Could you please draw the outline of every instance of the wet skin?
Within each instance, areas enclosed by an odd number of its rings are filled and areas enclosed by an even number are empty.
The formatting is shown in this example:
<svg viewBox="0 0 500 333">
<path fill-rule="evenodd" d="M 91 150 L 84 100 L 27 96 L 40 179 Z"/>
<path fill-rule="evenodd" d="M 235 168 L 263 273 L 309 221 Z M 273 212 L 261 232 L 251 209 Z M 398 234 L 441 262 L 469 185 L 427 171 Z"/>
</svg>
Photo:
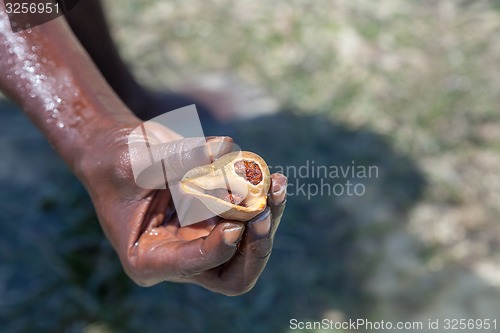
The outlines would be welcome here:
<svg viewBox="0 0 500 333">
<path fill-rule="evenodd" d="M 4 3 L 0 0 L 0 87 L 4 93 L 20 105 L 28 116 L 37 126 L 87 189 L 94 204 L 101 226 L 117 253 L 127 274 L 139 285 L 148 286 L 164 281 L 189 282 L 226 295 L 239 295 L 251 289 L 267 263 L 272 249 L 273 239 L 285 205 L 286 179 L 283 175 L 273 174 L 267 209 L 261 215 L 246 223 L 214 219 L 190 226 L 180 228 L 168 190 L 145 190 L 135 185 L 127 143 L 127 135 L 141 123 L 110 87 L 69 28 L 63 17 L 19 33 L 12 33 L 5 10 Z M 212 159 L 229 151 L 231 145 L 227 144 L 215 155 L 209 145 L 216 143 L 231 143 L 230 138 L 213 138 L 207 142 L 207 149 L 196 150 L 193 154 L 176 154 L 178 161 L 168 160 L 168 166 L 180 174 L 195 166 L 192 161 L 199 160 L 194 154 L 209 154 Z M 159 152 L 179 152 L 191 144 L 189 138 L 157 146 Z"/>
</svg>

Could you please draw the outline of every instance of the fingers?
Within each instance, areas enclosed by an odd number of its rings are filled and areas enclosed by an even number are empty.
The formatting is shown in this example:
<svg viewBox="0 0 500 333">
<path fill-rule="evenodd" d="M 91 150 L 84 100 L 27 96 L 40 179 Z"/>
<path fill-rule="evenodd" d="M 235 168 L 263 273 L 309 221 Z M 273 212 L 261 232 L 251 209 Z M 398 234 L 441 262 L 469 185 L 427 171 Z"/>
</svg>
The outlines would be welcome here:
<svg viewBox="0 0 500 333">
<path fill-rule="evenodd" d="M 203 272 L 218 266 L 228 261 L 234 254 L 237 248 L 237 244 L 240 240 L 244 230 L 244 225 L 241 223 L 234 223 L 226 222 L 218 225 L 205 239 L 201 238 L 184 243 L 177 249 L 177 273 L 182 277 L 189 277 Z"/>
<path fill-rule="evenodd" d="M 285 208 L 286 204 L 287 177 L 281 174 L 276 173 L 271 175 L 271 183 L 270 192 L 268 198 L 268 206 L 270 207 L 273 220 L 273 226 L 272 233 L 274 234 L 278 227 Z"/>
<path fill-rule="evenodd" d="M 287 178 L 279 174 L 273 174 L 271 189 L 269 196 L 269 207 L 255 218 L 248 222 L 246 230 L 238 247 L 238 250 L 232 259 L 221 267 L 206 273 L 198 279 L 204 287 L 229 295 L 238 295 L 246 292 L 253 287 L 268 261 L 273 248 L 273 239 L 281 219 L 285 205 Z"/>
<path fill-rule="evenodd" d="M 275 205 L 280 205 L 285 201 L 286 195 L 287 181 L 287 177 L 283 175 L 278 173 L 275 173 L 271 175 L 271 184 L 269 196 L 270 200 L 271 203 Z"/>
<path fill-rule="evenodd" d="M 138 284 L 146 286 L 165 281 L 191 282 L 199 284 L 208 289 L 228 295 L 239 295 L 248 291 L 253 287 L 269 259 L 272 249 L 274 236 L 282 215 L 286 200 L 286 177 L 279 175 L 272 175 L 272 183 L 269 196 L 269 207 L 255 218 L 247 222 L 246 228 L 243 223 L 234 221 L 224 221 L 215 226 L 207 237 L 186 241 L 176 238 L 175 242 L 160 235 L 158 237 L 148 236 L 141 237 L 135 250 L 132 254 L 127 272 Z"/>
<path fill-rule="evenodd" d="M 244 230 L 244 223 L 234 222 L 225 222 L 217 225 L 206 238 L 200 238 L 190 241 L 161 241 L 162 237 L 152 239 L 145 236 L 140 239 L 137 246 L 139 248 L 130 260 L 131 266 L 128 272 L 130 277 L 139 284 L 145 286 L 153 285 L 163 281 L 185 281 L 193 276 L 221 265 L 229 260 L 237 250 L 237 245 L 241 238 Z"/>
<path fill-rule="evenodd" d="M 208 164 L 212 162 L 217 158 L 232 151 L 234 144 L 231 138 L 227 137 L 211 137 L 206 140 L 203 136 L 196 138 L 186 138 L 169 142 L 156 144 L 142 143 L 135 143 L 129 144 L 129 150 L 131 157 L 131 162 L 136 182 L 139 186 L 149 189 L 166 189 L 168 186 L 167 182 L 171 184 L 180 180 L 186 172 L 195 167 Z"/>
<path fill-rule="evenodd" d="M 199 284 L 208 289 L 230 296 L 240 295 L 250 290 L 255 284 L 267 262 L 272 248 L 273 241 L 270 235 L 271 227 L 271 217 L 269 208 L 246 226 L 246 231 L 238 247 L 238 251 L 234 255 L 228 262 L 195 278 L 194 282 Z"/>
<path fill-rule="evenodd" d="M 231 152 L 237 148 L 233 141 L 231 137 L 217 136 L 211 136 L 206 138 L 207 142 L 207 151 L 208 155 L 212 163 L 216 159 L 226 154 Z"/>
<path fill-rule="evenodd" d="M 232 151 L 234 145 L 232 139 L 228 137 L 210 137 L 205 142 L 205 138 L 187 138 L 167 143 L 158 144 L 151 147 L 153 160 L 158 162 L 164 160 L 167 171 L 167 175 L 169 181 L 176 181 L 182 179 L 185 173 L 195 167 L 208 164 L 214 161 L 215 159 Z"/>
</svg>

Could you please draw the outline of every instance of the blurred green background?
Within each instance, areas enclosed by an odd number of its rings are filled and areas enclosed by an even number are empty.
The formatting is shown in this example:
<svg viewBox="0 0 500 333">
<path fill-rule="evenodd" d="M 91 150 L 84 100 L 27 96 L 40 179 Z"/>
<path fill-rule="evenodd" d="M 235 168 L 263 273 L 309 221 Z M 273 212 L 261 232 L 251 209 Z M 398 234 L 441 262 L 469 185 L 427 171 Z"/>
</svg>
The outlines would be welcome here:
<svg viewBox="0 0 500 333">
<path fill-rule="evenodd" d="M 103 236 L 86 193 L 40 135 L 16 108 L 3 102 L 0 118 L 0 332 L 23 332 L 290 332 L 289 319 L 307 320 L 364 318 L 376 321 L 423 321 L 440 318 L 496 318 L 500 326 L 500 173 L 500 75 L 500 1 L 317 0 L 236 1 L 224 0 L 199 1 L 122 0 L 104 2 L 116 42 L 138 79 L 153 90 L 178 89 L 202 98 L 225 98 L 235 117 L 206 131 L 233 136 L 242 147 L 259 153 L 273 166 L 303 166 L 307 161 L 326 166 L 378 166 L 379 178 L 350 180 L 367 188 L 363 196 L 318 195 L 308 198 L 292 191 L 271 259 L 256 287 L 243 297 L 229 298 L 189 285 L 165 284 L 146 289 L 135 286 L 123 273 L 116 256 Z M 288 175 L 292 184 L 321 184 L 319 177 L 302 178 Z"/>
</svg>

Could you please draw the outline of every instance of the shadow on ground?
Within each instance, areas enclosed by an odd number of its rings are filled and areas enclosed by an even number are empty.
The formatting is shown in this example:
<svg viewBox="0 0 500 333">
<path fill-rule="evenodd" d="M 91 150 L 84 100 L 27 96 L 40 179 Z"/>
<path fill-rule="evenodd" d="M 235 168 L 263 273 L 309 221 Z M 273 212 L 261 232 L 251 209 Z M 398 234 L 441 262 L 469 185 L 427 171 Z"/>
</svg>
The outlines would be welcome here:
<svg viewBox="0 0 500 333">
<path fill-rule="evenodd" d="M 229 134 L 244 148 L 261 154 L 276 171 L 278 167 L 311 165 L 333 167 L 377 167 L 377 177 L 332 177 L 312 178 L 310 166 L 308 178 L 288 174 L 293 188 L 270 262 L 255 289 L 242 297 L 230 298 L 214 294 L 196 286 L 167 284 L 145 289 L 136 287 L 125 277 L 113 252 L 103 236 L 86 193 L 39 134 L 17 109 L 5 103 L 0 106 L 0 262 L 0 326 L 3 332 L 110 332 L 155 332 L 168 330 L 175 332 L 247 332 L 250 326 L 261 332 L 284 332 L 289 329 L 289 319 L 309 320 L 344 314 L 348 317 L 364 317 L 375 303 L 364 285 L 372 272 L 383 260 L 381 249 L 387 233 L 402 226 L 410 209 L 419 200 L 426 183 L 414 161 L 394 150 L 386 137 L 366 129 L 350 129 L 322 117 L 298 115 L 288 112 L 232 124 L 224 128 L 212 127 L 208 132 Z M 327 187 L 347 181 L 363 185 L 363 196 L 326 194 Z M 323 187 L 324 193 L 308 198 L 299 188 L 303 184 L 304 191 Z"/>
</svg>

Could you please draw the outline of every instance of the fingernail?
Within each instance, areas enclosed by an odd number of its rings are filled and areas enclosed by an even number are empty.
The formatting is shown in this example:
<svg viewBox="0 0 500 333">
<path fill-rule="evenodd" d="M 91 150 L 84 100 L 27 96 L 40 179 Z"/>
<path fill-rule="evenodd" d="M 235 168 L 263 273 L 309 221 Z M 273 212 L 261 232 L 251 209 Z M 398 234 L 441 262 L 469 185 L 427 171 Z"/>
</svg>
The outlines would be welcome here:
<svg viewBox="0 0 500 333">
<path fill-rule="evenodd" d="M 280 174 L 273 174 L 272 176 L 271 174 L 272 182 L 272 187 L 271 187 L 269 196 L 271 200 L 270 201 L 275 205 L 280 205 L 284 202 L 286 198 L 287 182 L 287 178 L 284 176 Z"/>
<path fill-rule="evenodd" d="M 212 161 L 217 157 L 218 157 L 220 153 L 224 147 L 225 144 L 227 144 L 227 141 L 225 137 L 216 137 L 209 139 L 206 143 L 205 152 L 206 156 L 212 160 Z"/>
<path fill-rule="evenodd" d="M 274 204 L 280 204 L 285 200 L 286 192 L 286 185 L 274 184 L 271 193 L 271 199 Z"/>
<path fill-rule="evenodd" d="M 241 238 L 243 231 L 243 226 L 239 226 L 236 225 L 228 227 L 223 231 L 223 236 L 224 242 L 228 245 L 233 245 L 239 242 Z"/>
<path fill-rule="evenodd" d="M 269 234 L 271 227 L 271 221 L 270 210 L 268 207 L 266 210 L 256 217 L 254 221 L 250 222 L 250 226 L 255 232 L 257 234 L 260 236 L 265 236 Z"/>
</svg>

